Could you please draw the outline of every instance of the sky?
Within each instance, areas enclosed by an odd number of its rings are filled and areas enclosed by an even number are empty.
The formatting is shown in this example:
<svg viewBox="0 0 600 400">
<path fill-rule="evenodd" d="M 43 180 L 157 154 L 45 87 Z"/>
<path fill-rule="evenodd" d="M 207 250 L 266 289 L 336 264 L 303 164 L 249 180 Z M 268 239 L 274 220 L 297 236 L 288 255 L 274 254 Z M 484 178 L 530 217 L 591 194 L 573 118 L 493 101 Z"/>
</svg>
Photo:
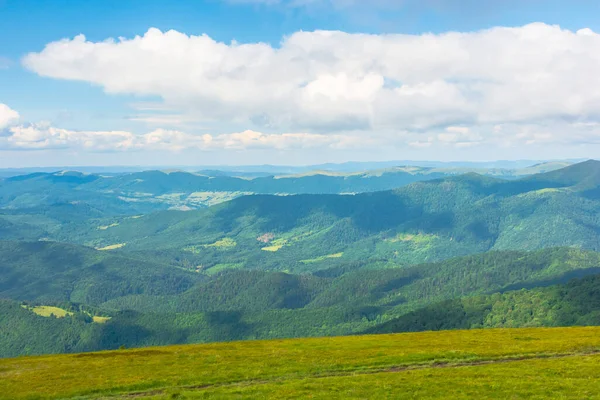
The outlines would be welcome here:
<svg viewBox="0 0 600 400">
<path fill-rule="evenodd" d="M 400 160 L 483 161 L 491 160 L 597 158 L 600 150 L 600 33 L 600 2 L 584 0 L 369 0 L 87 0 L 0 0 L 0 168 L 17 167 L 105 165 L 183 165 L 314 164 L 328 162 Z"/>
</svg>

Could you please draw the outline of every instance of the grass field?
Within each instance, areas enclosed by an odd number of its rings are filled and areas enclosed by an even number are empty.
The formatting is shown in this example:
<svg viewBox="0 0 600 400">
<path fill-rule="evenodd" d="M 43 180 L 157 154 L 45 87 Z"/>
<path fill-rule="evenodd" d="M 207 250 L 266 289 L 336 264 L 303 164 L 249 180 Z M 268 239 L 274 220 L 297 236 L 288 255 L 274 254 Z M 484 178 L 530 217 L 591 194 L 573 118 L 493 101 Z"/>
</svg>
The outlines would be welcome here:
<svg viewBox="0 0 600 400">
<path fill-rule="evenodd" d="M 314 263 L 334 258 L 340 258 L 343 256 L 343 252 L 338 252 L 340 253 L 331 254 L 323 256 L 321 256 L 311 259 L 303 260 L 299 261 L 306 264 L 313 263 Z"/>
<path fill-rule="evenodd" d="M 308 339 L 236 342 L 199 345 L 175 346 L 68 355 L 17 358 L 0 360 L 0 399 L 122 398 L 168 399 L 173 398 L 305 398 L 328 399 L 371 398 L 575 398 L 593 398 L 600 395 L 600 327 L 582 328 L 543 328 L 455 331 Z"/>
<path fill-rule="evenodd" d="M 22 307 L 28 309 L 36 314 L 41 316 L 46 317 L 54 316 L 58 318 L 63 318 L 67 315 L 73 315 L 73 313 L 57 307 L 49 306 L 42 306 L 28 307 L 24 306 Z"/>
</svg>

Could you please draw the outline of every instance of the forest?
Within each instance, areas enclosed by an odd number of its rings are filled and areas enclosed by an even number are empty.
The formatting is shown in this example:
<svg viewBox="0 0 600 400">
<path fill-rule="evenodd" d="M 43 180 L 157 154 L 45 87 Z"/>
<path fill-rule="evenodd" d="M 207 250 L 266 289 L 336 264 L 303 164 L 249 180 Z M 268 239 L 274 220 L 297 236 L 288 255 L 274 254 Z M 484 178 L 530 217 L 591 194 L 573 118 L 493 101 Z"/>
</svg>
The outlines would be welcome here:
<svg viewBox="0 0 600 400">
<path fill-rule="evenodd" d="M 471 328 L 599 325 L 600 227 L 600 162 L 589 161 L 546 172 L 507 179 L 487 174 L 457 174 L 416 181 L 391 190 L 377 192 L 377 186 L 356 194 L 248 194 L 195 210 L 165 209 L 164 203 L 115 199 L 113 190 L 130 175 L 106 178 L 76 173 L 12 176 L 0 182 L 0 357 L 53 353 L 63 353 L 184 343 Z M 152 173 L 143 181 L 156 186 L 152 193 L 169 196 L 181 190 L 182 181 L 193 190 L 205 190 L 194 180 L 170 180 L 172 174 Z"/>
</svg>

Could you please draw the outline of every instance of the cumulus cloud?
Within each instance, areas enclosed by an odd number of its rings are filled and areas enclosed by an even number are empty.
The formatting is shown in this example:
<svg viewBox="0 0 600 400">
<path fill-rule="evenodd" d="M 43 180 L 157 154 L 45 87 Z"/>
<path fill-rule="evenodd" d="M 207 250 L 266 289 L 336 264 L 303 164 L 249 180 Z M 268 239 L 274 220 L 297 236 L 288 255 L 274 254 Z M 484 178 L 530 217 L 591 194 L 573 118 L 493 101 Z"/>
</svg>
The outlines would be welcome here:
<svg viewBox="0 0 600 400">
<path fill-rule="evenodd" d="M 142 36 L 97 42 L 88 41 L 83 35 L 50 43 L 41 52 L 28 54 L 23 60 L 24 66 L 41 75 L 54 78 L 85 81 L 101 86 L 109 93 L 123 93 L 161 97 L 168 106 L 207 120 L 251 123 L 283 130 L 297 130 L 324 133 L 339 130 L 429 129 L 442 126 L 520 123 L 541 120 L 600 120 L 600 36 L 589 29 L 571 31 L 540 23 L 513 28 L 499 27 L 475 32 L 413 35 L 368 35 L 330 31 L 298 32 L 284 38 L 278 48 L 265 43 L 220 43 L 206 35 L 191 36 L 175 31 L 162 32 L 152 27 Z"/>
<path fill-rule="evenodd" d="M 0 103 L 0 130 L 18 121 L 19 117 L 19 113 L 11 108 L 4 104 Z"/>
<path fill-rule="evenodd" d="M 133 147 L 136 140 L 136 136 L 129 132 L 121 131 L 75 131 L 53 127 L 45 123 L 40 123 L 36 124 L 13 126 L 8 129 L 8 134 L 0 136 L 0 148 L 29 150 L 50 149 L 80 148 L 85 150 L 98 151 L 125 150 Z"/>
<path fill-rule="evenodd" d="M 0 132 L 0 150 L 52 150 L 68 149 L 95 152 L 144 151 L 150 150 L 171 151 L 175 152 L 190 149 L 205 151 L 266 149 L 283 150 L 321 148 L 328 147 L 335 149 L 362 147 L 368 144 L 368 140 L 348 135 L 330 135 L 307 133 L 268 134 L 250 130 L 239 132 L 215 135 L 207 134 L 195 135 L 180 131 L 159 128 L 147 133 L 138 135 L 125 131 L 79 131 L 54 127 L 46 123 L 24 125 L 16 125 Z"/>
</svg>

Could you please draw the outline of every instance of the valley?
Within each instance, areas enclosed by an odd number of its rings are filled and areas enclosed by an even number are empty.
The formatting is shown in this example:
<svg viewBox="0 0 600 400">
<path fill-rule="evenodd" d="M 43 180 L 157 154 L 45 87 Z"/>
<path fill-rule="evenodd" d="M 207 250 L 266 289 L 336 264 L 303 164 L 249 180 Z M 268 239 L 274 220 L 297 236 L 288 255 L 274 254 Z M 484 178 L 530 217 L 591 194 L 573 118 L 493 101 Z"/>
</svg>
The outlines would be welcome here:
<svg viewBox="0 0 600 400">
<path fill-rule="evenodd" d="M 0 210 L 0 308 L 0 323 L 5 333 L 0 342 L 0 357 L 205 342 L 474 328 L 597 325 L 600 306 L 595 297 L 600 271 L 600 199 L 596 194 L 600 187 L 600 162 L 588 161 L 552 171 L 509 180 L 471 173 L 412 183 L 393 190 L 348 194 L 247 195 L 197 210 L 148 210 L 145 204 L 130 203 L 128 210 L 95 205 L 104 198 L 89 194 L 89 201 L 80 198 L 79 189 L 63 187 L 76 182 L 77 187 L 100 180 L 82 175 L 44 175 L 2 181 L 0 198 L 7 199 L 24 183 L 40 185 L 50 203 L 16 209 L 9 201 Z M 75 199 L 56 200 L 55 193 Z"/>
</svg>

